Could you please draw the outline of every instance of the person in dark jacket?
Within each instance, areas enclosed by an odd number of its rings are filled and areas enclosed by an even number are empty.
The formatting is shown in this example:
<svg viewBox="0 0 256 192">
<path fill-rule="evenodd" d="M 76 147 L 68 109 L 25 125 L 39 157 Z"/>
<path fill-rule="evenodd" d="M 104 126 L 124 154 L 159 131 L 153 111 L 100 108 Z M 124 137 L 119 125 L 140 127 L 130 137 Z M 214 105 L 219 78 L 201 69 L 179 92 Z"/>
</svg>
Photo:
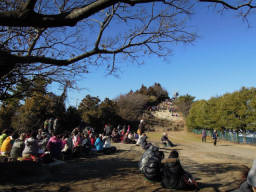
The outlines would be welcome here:
<svg viewBox="0 0 256 192">
<path fill-rule="evenodd" d="M 141 172 L 142 173 L 143 173 L 146 178 L 152 181 L 160 181 L 161 179 L 161 165 L 162 167 L 161 161 L 164 157 L 164 153 L 161 151 L 159 151 L 159 148 L 151 144 L 147 150 L 144 153 L 139 163 L 139 168 Z"/>
<path fill-rule="evenodd" d="M 218 138 L 217 130 L 214 130 L 212 136 L 212 137 L 214 141 L 213 145 L 214 144 L 215 147 L 217 143 L 217 136 Z"/>
<path fill-rule="evenodd" d="M 231 192 L 256 192 L 256 160 L 254 160 L 253 163 L 252 168 L 249 170 L 246 181 L 245 181 L 241 184 L 240 188 L 233 191 Z"/>
<path fill-rule="evenodd" d="M 165 146 L 170 147 L 174 147 L 175 146 L 169 139 L 167 133 L 163 133 L 163 136 L 161 137 L 161 141 Z"/>
<path fill-rule="evenodd" d="M 193 190 L 197 188 L 197 184 L 193 178 L 192 175 L 185 171 L 181 165 L 178 157 L 179 157 L 178 151 L 174 150 L 168 155 L 170 156 L 166 159 L 162 161 L 163 165 L 162 172 L 162 176 L 161 183 L 164 188 L 174 189 L 183 190 Z"/>
<path fill-rule="evenodd" d="M 151 143 L 148 142 L 147 139 L 148 138 L 145 133 L 141 136 L 140 141 L 141 147 L 145 150 L 146 150 L 150 147 Z"/>
</svg>

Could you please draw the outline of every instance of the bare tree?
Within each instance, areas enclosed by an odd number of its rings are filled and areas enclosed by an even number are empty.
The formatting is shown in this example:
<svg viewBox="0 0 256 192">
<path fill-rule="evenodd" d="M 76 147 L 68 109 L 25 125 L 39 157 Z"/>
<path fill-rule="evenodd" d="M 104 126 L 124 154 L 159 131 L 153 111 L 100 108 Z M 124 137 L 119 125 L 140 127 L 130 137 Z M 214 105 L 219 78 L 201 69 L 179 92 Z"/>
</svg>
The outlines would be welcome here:
<svg viewBox="0 0 256 192">
<path fill-rule="evenodd" d="M 245 19 L 252 11 L 252 10 L 256 8 L 256 1 L 254 0 L 235 0 L 231 1 L 225 0 L 198 0 L 201 2 L 216 3 L 214 4 L 220 5 L 223 9 L 227 9 L 239 11 L 239 14 Z"/>
<path fill-rule="evenodd" d="M 187 0 L 86 0 L 1 0 L 0 5 L 0 78 L 12 84 L 23 78 L 31 79 L 35 75 L 39 75 L 44 76 L 60 82 L 77 74 L 87 73 L 91 66 L 105 66 L 109 73 L 114 72 L 123 59 L 138 63 L 142 62 L 141 56 L 154 54 L 160 56 L 167 56 L 171 51 L 171 45 L 178 43 L 191 43 L 195 38 L 195 34 L 188 31 L 185 25 L 188 16 L 192 7 L 191 1 Z M 18 74 L 18 78 L 13 78 L 13 74 Z M 3 89 L 6 88 L 4 84 Z"/>
</svg>

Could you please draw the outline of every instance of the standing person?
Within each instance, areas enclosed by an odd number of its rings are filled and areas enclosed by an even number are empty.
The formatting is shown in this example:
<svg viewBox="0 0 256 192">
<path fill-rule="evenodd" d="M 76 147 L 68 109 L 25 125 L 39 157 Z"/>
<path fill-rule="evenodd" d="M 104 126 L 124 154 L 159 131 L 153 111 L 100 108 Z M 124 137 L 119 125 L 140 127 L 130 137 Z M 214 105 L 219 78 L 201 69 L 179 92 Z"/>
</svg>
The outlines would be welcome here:
<svg viewBox="0 0 256 192">
<path fill-rule="evenodd" d="M 53 124 L 53 130 L 55 133 L 59 133 L 60 129 L 59 131 L 60 127 L 60 121 L 58 117 L 54 119 Z"/>
<path fill-rule="evenodd" d="M 48 132 L 48 126 L 49 120 L 47 118 L 44 122 L 43 129 L 44 132 Z"/>
<path fill-rule="evenodd" d="M 52 117 L 48 120 L 48 133 L 51 135 L 53 132 L 53 121 L 54 121 Z"/>
<path fill-rule="evenodd" d="M 111 128 L 109 124 L 105 124 L 104 131 L 104 135 L 109 136 L 111 136 L 111 131 L 112 133 Z"/>
<path fill-rule="evenodd" d="M 141 119 L 139 124 L 138 129 L 137 131 L 138 135 L 142 135 L 143 134 L 145 130 L 144 131 L 145 127 L 144 121 L 145 120 Z"/>
<path fill-rule="evenodd" d="M 204 128 L 202 131 L 202 142 L 206 142 L 206 130 Z"/>
<path fill-rule="evenodd" d="M 214 141 L 214 146 L 216 146 L 217 142 L 217 136 L 218 138 L 217 130 L 214 130 L 213 135 L 212 133 L 212 137 Z"/>
</svg>

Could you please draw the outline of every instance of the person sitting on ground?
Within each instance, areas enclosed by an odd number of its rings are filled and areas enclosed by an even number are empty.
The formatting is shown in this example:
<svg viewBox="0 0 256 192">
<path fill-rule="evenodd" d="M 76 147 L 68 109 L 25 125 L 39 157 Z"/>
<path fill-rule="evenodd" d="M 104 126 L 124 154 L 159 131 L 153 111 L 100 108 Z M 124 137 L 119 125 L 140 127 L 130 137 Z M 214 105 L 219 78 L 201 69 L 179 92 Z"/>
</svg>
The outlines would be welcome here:
<svg viewBox="0 0 256 192">
<path fill-rule="evenodd" d="M 73 150 L 81 145 L 81 134 L 79 130 L 78 129 L 74 129 L 73 134 L 72 140 L 73 144 L 72 142 L 73 146 Z"/>
<path fill-rule="evenodd" d="M 37 132 L 35 131 L 33 131 L 30 136 L 30 137 L 25 140 L 25 147 L 22 153 L 22 157 L 25 158 L 29 158 L 33 157 L 33 158 L 38 156 L 39 146 L 37 139 L 36 140 Z"/>
<path fill-rule="evenodd" d="M 162 138 L 161 136 L 161 140 L 162 144 L 163 144 L 168 147 L 174 147 L 175 146 L 169 139 L 167 133 L 164 132 Z"/>
<path fill-rule="evenodd" d="M 42 132 L 40 136 L 40 140 L 38 140 L 39 150 L 39 154 L 43 154 L 46 150 L 46 147 L 48 142 L 50 138 L 48 134 L 46 132 Z"/>
<path fill-rule="evenodd" d="M 11 159 L 16 160 L 17 160 L 18 157 L 22 157 L 22 151 L 24 150 L 25 144 L 24 142 L 25 138 L 25 133 L 21 133 L 19 137 L 20 138 L 15 139 L 14 144 L 13 142 L 12 148 L 10 154 Z"/>
<path fill-rule="evenodd" d="M 129 132 L 128 135 L 128 143 L 133 144 L 137 143 L 136 142 L 134 138 L 134 134 L 131 132 Z"/>
<path fill-rule="evenodd" d="M 103 136 L 102 138 L 103 144 L 104 142 L 103 147 L 103 152 L 106 154 L 110 154 L 115 152 L 116 151 L 116 147 L 112 146 L 111 145 L 111 140 L 110 136 Z"/>
<path fill-rule="evenodd" d="M 162 166 L 161 161 L 164 157 L 164 153 L 163 152 L 159 150 L 159 148 L 151 144 L 150 145 L 147 150 L 143 153 L 142 157 L 139 163 L 139 167 L 140 171 L 144 174 L 145 177 L 151 181 L 160 181 L 161 179 L 161 170 Z"/>
<path fill-rule="evenodd" d="M 61 151 L 62 149 L 62 142 L 58 135 L 57 136 L 56 132 L 53 132 L 52 136 L 49 140 L 46 147 L 47 149 L 50 153 L 50 154 L 53 159 L 62 159 Z"/>
<path fill-rule="evenodd" d="M 73 148 L 71 135 L 67 132 L 62 136 L 61 142 L 62 140 L 62 151 L 61 149 L 62 156 L 64 160 L 66 159 L 70 159 L 72 156 L 72 150 Z"/>
<path fill-rule="evenodd" d="M 17 132 L 12 132 L 14 133 L 10 136 L 6 137 L 6 138 L 3 142 L 1 146 L 1 155 L 5 156 L 9 156 L 14 142 L 19 136 Z"/>
<path fill-rule="evenodd" d="M 91 146 L 92 148 L 91 143 L 88 133 L 86 133 L 86 135 L 85 133 L 81 144 L 82 148 L 82 151 L 87 154 L 91 151 Z"/>
<path fill-rule="evenodd" d="M 41 140 L 42 138 L 43 129 L 38 129 L 37 140 Z"/>
<path fill-rule="evenodd" d="M 243 182 L 240 186 L 240 188 L 233 191 L 231 192 L 256 192 L 256 159 L 255 161 L 254 159 L 253 164 L 251 168 L 248 173 L 246 180 L 246 181 Z"/>
<path fill-rule="evenodd" d="M 185 190 L 193 190 L 197 188 L 198 188 L 196 181 L 193 179 L 192 175 L 184 170 L 180 163 L 179 158 L 179 154 L 176 150 L 172 150 L 174 151 L 171 151 L 168 158 L 163 160 L 162 162 L 163 164 L 162 174 L 161 183 L 164 188 L 172 189 Z"/>
<path fill-rule="evenodd" d="M 120 142 L 120 136 L 117 129 L 115 128 L 114 128 L 111 135 L 112 141 L 116 143 L 119 142 Z"/>
<path fill-rule="evenodd" d="M 95 135 L 91 133 L 92 134 L 89 134 L 90 141 L 93 148 L 95 146 L 95 142 L 96 140 Z"/>
<path fill-rule="evenodd" d="M 151 144 L 151 143 L 148 142 L 147 139 L 148 138 L 146 134 L 144 133 L 143 133 L 140 139 L 140 141 L 141 147 L 145 150 L 147 150 Z"/>
<path fill-rule="evenodd" d="M 123 142 L 125 138 L 124 138 L 126 134 L 126 131 L 125 124 L 122 130 L 121 129 L 120 137 L 120 141 Z"/>
<path fill-rule="evenodd" d="M 133 134 L 133 137 L 136 142 L 136 145 L 139 138 L 139 136 L 135 131 Z"/>
<path fill-rule="evenodd" d="M 1 150 L 1 146 L 3 142 L 7 137 L 9 133 L 7 129 L 4 129 L 2 132 L 1 136 L 0 134 L 0 148 Z"/>
<path fill-rule="evenodd" d="M 123 135 L 122 139 L 122 143 L 128 144 L 129 143 L 128 138 L 128 132 L 127 132 Z"/>
<path fill-rule="evenodd" d="M 96 135 L 96 140 L 94 145 L 95 145 L 97 153 L 98 152 L 104 151 L 103 150 L 103 146 L 102 135 L 100 134 L 98 135 Z"/>
</svg>

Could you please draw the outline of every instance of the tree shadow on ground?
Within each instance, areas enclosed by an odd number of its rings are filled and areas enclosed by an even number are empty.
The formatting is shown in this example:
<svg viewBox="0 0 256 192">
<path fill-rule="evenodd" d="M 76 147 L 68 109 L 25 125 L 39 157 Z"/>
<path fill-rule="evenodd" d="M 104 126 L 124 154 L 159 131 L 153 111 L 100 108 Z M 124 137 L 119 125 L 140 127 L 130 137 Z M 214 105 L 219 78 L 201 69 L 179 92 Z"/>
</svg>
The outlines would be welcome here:
<svg viewBox="0 0 256 192">
<path fill-rule="evenodd" d="M 189 171 L 197 181 L 203 180 L 201 179 L 203 178 L 207 178 L 215 176 L 223 174 L 226 175 L 229 171 L 231 175 L 235 171 L 241 172 L 241 177 L 234 178 L 232 181 L 225 181 L 218 179 L 212 183 L 201 183 L 200 181 L 200 189 L 204 189 L 209 188 L 213 189 L 215 192 L 224 191 L 219 187 L 224 188 L 230 187 L 235 189 L 234 184 L 236 185 L 240 183 L 242 183 L 243 179 L 242 175 L 247 171 L 248 171 L 248 167 L 244 166 L 245 165 L 240 165 L 228 163 L 198 163 L 189 159 L 184 159 L 183 163 L 188 166 L 184 166 L 185 170 Z"/>
<path fill-rule="evenodd" d="M 109 157 L 103 159 L 97 158 L 84 158 L 72 160 L 68 161 L 63 164 L 50 167 L 48 166 L 34 166 L 30 168 L 27 166 L 17 169 L 17 167 L 10 168 L 7 170 L 2 171 L 1 175 L 5 177 L 1 177 L 0 180 L 1 185 L 17 184 L 21 184 L 23 185 L 36 183 L 39 184 L 45 184 L 51 182 L 55 182 L 59 183 L 92 179 L 96 178 L 101 179 L 106 179 L 106 178 L 118 175 L 123 176 L 130 174 L 139 173 L 138 168 L 138 162 L 130 159 L 113 157 L 109 156 Z"/>
</svg>

